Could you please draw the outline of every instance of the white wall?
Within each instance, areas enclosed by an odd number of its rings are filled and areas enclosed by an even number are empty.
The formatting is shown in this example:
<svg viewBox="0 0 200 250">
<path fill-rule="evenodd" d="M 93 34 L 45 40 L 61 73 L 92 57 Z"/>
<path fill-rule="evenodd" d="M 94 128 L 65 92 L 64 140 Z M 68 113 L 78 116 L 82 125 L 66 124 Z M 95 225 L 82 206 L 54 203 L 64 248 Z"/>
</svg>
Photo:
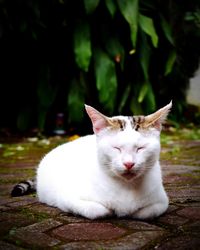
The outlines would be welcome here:
<svg viewBox="0 0 200 250">
<path fill-rule="evenodd" d="M 194 77 L 190 79 L 190 83 L 189 88 L 187 95 L 187 100 L 188 104 L 191 104 L 199 107 L 200 109 L 200 65 L 198 69 L 196 72 Z"/>
</svg>

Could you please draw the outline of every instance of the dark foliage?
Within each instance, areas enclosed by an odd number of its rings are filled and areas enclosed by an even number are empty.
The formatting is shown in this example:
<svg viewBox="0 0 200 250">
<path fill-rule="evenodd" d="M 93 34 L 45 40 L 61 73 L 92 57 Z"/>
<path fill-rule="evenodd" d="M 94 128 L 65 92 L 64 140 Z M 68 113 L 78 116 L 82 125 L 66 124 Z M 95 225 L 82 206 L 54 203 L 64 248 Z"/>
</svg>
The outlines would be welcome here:
<svg viewBox="0 0 200 250">
<path fill-rule="evenodd" d="M 182 116 L 185 105 L 185 91 L 188 85 L 188 81 L 198 66 L 200 51 L 200 6 L 197 0 L 187 1 L 170 0 L 164 1 L 140 0 L 78 0 L 74 1 L 66 0 L 52 0 L 48 1 L 30 0 L 0 0 L 0 53 L 1 69 L 0 80 L 1 84 L 0 99 L 0 107 L 1 113 L 0 128 L 7 127 L 17 130 L 26 131 L 36 127 L 42 132 L 54 131 L 57 112 L 65 113 L 65 128 L 76 127 L 85 131 L 84 121 L 84 103 L 92 105 L 109 115 L 120 113 L 134 114 L 150 112 L 173 99 L 175 106 L 172 118 L 179 121 Z"/>
</svg>

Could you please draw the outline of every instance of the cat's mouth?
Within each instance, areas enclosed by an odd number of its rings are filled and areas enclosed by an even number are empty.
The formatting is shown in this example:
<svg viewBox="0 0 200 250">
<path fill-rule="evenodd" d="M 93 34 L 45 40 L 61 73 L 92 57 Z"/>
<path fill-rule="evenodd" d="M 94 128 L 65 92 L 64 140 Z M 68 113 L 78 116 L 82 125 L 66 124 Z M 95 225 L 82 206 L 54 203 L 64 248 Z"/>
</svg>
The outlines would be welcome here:
<svg viewBox="0 0 200 250">
<path fill-rule="evenodd" d="M 131 172 L 130 171 L 122 173 L 122 177 L 128 180 L 129 180 L 137 176 L 137 175 L 135 172 Z"/>
</svg>

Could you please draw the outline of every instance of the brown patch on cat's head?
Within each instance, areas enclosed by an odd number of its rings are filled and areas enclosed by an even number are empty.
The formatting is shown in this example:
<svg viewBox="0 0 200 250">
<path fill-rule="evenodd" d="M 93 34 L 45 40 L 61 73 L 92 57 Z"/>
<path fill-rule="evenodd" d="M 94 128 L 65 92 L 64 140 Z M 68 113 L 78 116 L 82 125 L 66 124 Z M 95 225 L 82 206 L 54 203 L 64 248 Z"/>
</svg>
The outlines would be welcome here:
<svg viewBox="0 0 200 250">
<path fill-rule="evenodd" d="M 145 116 L 134 116 L 132 117 L 133 123 L 132 122 L 133 126 L 133 130 L 134 129 L 137 131 L 140 129 L 146 128 L 144 127 L 145 123 Z"/>
<path fill-rule="evenodd" d="M 155 112 L 155 113 L 145 116 L 128 116 L 124 119 L 119 116 L 113 117 L 111 118 L 106 116 L 102 114 L 91 106 L 85 105 L 86 109 L 87 112 L 91 120 L 93 125 L 93 129 L 96 134 L 98 134 L 102 129 L 106 128 L 124 131 L 128 124 L 130 124 L 133 129 L 137 131 L 141 129 L 144 130 L 149 128 L 152 127 L 158 130 L 161 130 L 162 124 L 163 122 L 166 118 L 172 106 L 172 102 L 169 103 L 169 104 Z"/>
<path fill-rule="evenodd" d="M 134 116 L 135 120 L 135 124 L 136 124 L 135 130 L 142 129 L 147 129 L 151 127 L 153 127 L 159 130 L 161 130 L 162 124 L 165 120 L 168 114 L 169 113 L 172 106 L 172 102 L 169 103 L 169 104 L 162 108 L 152 114 L 145 116 Z"/>
<path fill-rule="evenodd" d="M 163 123 L 167 116 L 170 111 L 170 110 L 172 106 L 172 102 L 169 103 L 169 104 L 162 108 L 152 114 L 145 116 L 138 116 L 128 117 L 131 122 L 133 129 L 135 129 L 137 131 L 141 129 L 143 130 L 147 129 L 151 127 L 153 127 L 159 130 L 161 130 L 162 123 Z"/>
<path fill-rule="evenodd" d="M 122 119 L 114 118 L 110 118 L 106 120 L 108 121 L 108 123 L 111 128 L 112 129 L 116 130 L 120 130 L 122 131 L 124 130 L 126 125 L 126 121 Z"/>
<path fill-rule="evenodd" d="M 93 126 L 94 133 L 98 134 L 102 129 L 108 128 L 112 130 L 124 130 L 126 125 L 126 121 L 117 117 L 111 117 L 111 118 L 104 115 L 92 107 L 87 105 L 85 105 L 86 110 L 92 122 Z"/>
<path fill-rule="evenodd" d="M 145 116 L 128 116 L 125 118 L 128 118 L 128 121 L 123 119 L 117 118 L 109 118 L 108 122 L 111 129 L 115 129 L 123 131 L 126 127 L 128 122 L 132 128 L 137 131 L 140 129 L 142 129 L 146 128 L 145 121 Z"/>
</svg>

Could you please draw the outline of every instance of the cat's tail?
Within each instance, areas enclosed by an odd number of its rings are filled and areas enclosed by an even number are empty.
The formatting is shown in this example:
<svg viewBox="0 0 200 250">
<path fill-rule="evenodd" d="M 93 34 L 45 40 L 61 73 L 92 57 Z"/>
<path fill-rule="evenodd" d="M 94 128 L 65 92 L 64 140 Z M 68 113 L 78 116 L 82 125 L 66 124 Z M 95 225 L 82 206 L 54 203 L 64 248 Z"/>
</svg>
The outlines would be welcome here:
<svg viewBox="0 0 200 250">
<path fill-rule="evenodd" d="M 34 193 L 36 190 L 36 181 L 34 178 L 33 180 L 29 180 L 23 181 L 14 186 L 11 192 L 11 196 L 14 197 L 26 195 L 32 193 Z"/>
</svg>

